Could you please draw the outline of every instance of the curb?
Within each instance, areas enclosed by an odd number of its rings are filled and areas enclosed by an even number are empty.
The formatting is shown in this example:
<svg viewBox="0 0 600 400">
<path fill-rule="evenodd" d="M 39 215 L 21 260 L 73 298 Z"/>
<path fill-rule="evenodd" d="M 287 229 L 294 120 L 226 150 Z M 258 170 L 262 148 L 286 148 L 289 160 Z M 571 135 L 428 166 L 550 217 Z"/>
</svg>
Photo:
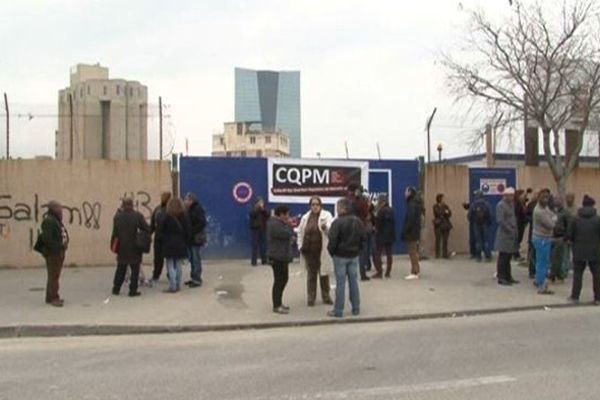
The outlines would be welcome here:
<svg viewBox="0 0 600 400">
<path fill-rule="evenodd" d="M 300 321 L 291 321 L 255 323 L 205 325 L 84 325 L 34 325 L 6 326 L 0 327 L 0 339 L 16 338 L 102 336 L 157 334 L 188 333 L 217 332 L 227 331 L 260 330 L 295 327 L 306 327 L 327 325 L 393 322 L 457 318 L 530 311 L 545 311 L 553 309 L 579 308 L 588 305 L 584 304 L 579 305 L 561 303 L 555 304 L 474 310 L 406 315 L 399 315 L 372 317 L 365 317 L 337 319 L 323 319 Z"/>
</svg>

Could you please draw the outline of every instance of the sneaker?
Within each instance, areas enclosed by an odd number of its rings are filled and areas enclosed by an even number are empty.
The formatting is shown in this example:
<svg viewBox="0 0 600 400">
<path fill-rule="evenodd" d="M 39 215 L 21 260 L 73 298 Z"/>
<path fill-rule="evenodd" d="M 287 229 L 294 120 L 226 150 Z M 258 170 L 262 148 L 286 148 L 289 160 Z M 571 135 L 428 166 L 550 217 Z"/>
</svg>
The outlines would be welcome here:
<svg viewBox="0 0 600 400">
<path fill-rule="evenodd" d="M 362 276 L 361 278 L 361 281 L 370 281 L 370 278 L 369 277 L 365 275 L 366 276 Z"/>
<path fill-rule="evenodd" d="M 335 318 L 342 318 L 342 315 L 340 315 L 336 314 L 336 312 L 332 310 L 327 313 L 327 316 Z"/>
<path fill-rule="evenodd" d="M 127 295 L 130 297 L 136 297 L 141 296 L 142 293 L 138 291 L 134 292 L 131 292 Z"/>
<path fill-rule="evenodd" d="M 512 284 L 512 282 L 508 280 L 503 279 L 499 279 L 498 282 L 499 285 L 506 286 L 511 286 Z"/>
<path fill-rule="evenodd" d="M 287 310 L 282 307 L 274 307 L 273 310 L 274 313 L 281 314 L 289 314 L 289 310 Z"/>
<path fill-rule="evenodd" d="M 290 307 L 282 304 L 280 307 L 281 308 L 284 310 L 289 311 L 290 311 Z"/>
<path fill-rule="evenodd" d="M 542 295 L 553 295 L 554 293 L 554 292 L 546 288 L 538 290 L 537 294 Z"/>
<path fill-rule="evenodd" d="M 178 292 L 178 290 L 176 289 L 172 289 L 168 288 L 164 290 L 163 289 L 163 293 L 173 294 Z"/>
<path fill-rule="evenodd" d="M 371 276 L 370 278 L 373 279 L 382 279 L 383 277 L 382 272 L 377 272 L 377 273 Z"/>
<path fill-rule="evenodd" d="M 568 297 L 567 300 L 570 303 L 575 305 L 579 304 L 579 299 L 571 298 L 573 297 Z"/>
<path fill-rule="evenodd" d="M 360 310 L 353 310 L 352 313 L 353 316 L 359 316 L 360 314 Z"/>
<path fill-rule="evenodd" d="M 202 283 L 196 281 L 192 281 L 187 285 L 191 288 L 195 288 L 203 286 L 202 285 Z"/>
<path fill-rule="evenodd" d="M 419 275 L 417 274 L 412 274 L 412 273 L 408 275 L 403 279 L 408 280 L 415 280 L 419 279 Z"/>
<path fill-rule="evenodd" d="M 329 298 L 324 300 L 323 299 L 323 304 L 329 305 L 333 305 L 334 304 L 331 298 Z"/>
<path fill-rule="evenodd" d="M 309 307 L 314 307 L 315 305 L 315 301 L 313 300 L 309 301 L 307 303 L 308 308 Z"/>
<path fill-rule="evenodd" d="M 56 299 L 48 303 L 54 307 L 58 307 L 59 308 L 64 306 L 64 300 L 60 299 Z"/>
<path fill-rule="evenodd" d="M 112 294 L 116 296 L 118 296 L 120 294 L 120 290 L 117 288 L 113 288 L 112 290 Z"/>
<path fill-rule="evenodd" d="M 510 281 L 511 284 L 518 284 L 521 282 L 517 280 L 516 280 L 513 278 L 511 278 Z"/>
</svg>

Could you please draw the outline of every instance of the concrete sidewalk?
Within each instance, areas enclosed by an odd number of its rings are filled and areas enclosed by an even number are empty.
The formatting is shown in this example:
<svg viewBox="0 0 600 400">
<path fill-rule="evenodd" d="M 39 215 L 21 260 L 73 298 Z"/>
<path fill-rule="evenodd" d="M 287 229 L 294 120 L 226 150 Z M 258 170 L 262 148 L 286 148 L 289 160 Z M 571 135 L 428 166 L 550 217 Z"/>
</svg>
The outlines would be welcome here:
<svg viewBox="0 0 600 400">
<path fill-rule="evenodd" d="M 343 320 L 328 318 L 325 313 L 331 308 L 318 302 L 315 308 L 306 307 L 305 281 L 306 277 L 303 266 L 297 262 L 290 266 L 290 281 L 284 295 L 284 303 L 291 307 L 291 314 L 282 316 L 271 312 L 270 293 L 272 274 L 270 266 L 251 267 L 247 261 L 206 261 L 204 268 L 204 286 L 196 289 L 186 288 L 177 294 L 166 294 L 161 291 L 168 286 L 164 277 L 159 287 L 142 288 L 142 297 L 112 296 L 110 293 L 114 267 L 65 268 L 61 281 L 61 294 L 66 300 L 65 308 L 55 308 L 44 304 L 45 269 L 0 270 L 0 337 L 29 336 L 109 334 L 218 330 L 256 328 L 333 323 L 427 318 L 563 306 L 570 291 L 570 278 L 566 284 L 551 286 L 557 293 L 551 296 L 541 296 L 536 294 L 525 268 L 513 266 L 514 276 L 522 283 L 511 287 L 499 287 L 493 278 L 495 264 L 478 264 L 464 258 L 422 262 L 422 278 L 414 282 L 402 279 L 409 269 L 408 258 L 396 257 L 392 278 L 361 283 L 361 317 L 347 317 Z M 591 301 L 591 277 L 585 276 L 582 302 Z M 144 266 L 146 276 L 150 276 L 150 266 Z M 188 270 L 184 272 L 184 279 L 190 274 Z M 122 293 L 128 293 L 124 286 Z"/>
</svg>

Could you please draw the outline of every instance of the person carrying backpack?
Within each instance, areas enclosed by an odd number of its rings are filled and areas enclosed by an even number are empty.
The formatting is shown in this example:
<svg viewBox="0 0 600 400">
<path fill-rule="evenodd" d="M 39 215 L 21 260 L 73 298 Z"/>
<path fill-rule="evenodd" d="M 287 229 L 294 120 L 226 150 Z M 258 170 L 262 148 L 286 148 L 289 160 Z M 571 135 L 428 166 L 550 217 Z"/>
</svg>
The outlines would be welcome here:
<svg viewBox="0 0 600 400">
<path fill-rule="evenodd" d="M 475 258 L 478 262 L 482 262 L 482 251 L 485 256 L 486 262 L 490 262 L 492 258 L 489 240 L 489 232 L 492 222 L 492 214 L 490 205 L 484 198 L 482 193 L 478 192 L 474 200 L 470 205 L 469 212 L 469 219 L 473 226 L 473 231 L 475 238 Z"/>
</svg>

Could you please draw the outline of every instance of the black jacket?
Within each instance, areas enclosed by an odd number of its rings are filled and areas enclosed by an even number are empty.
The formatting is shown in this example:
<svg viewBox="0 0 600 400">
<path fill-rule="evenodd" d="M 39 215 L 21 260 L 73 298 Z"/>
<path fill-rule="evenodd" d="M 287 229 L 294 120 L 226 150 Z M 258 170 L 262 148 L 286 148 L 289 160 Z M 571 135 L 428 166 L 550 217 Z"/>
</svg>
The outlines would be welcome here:
<svg viewBox="0 0 600 400">
<path fill-rule="evenodd" d="M 268 258 L 273 261 L 288 263 L 293 260 L 292 246 L 293 228 L 278 218 L 270 218 L 267 223 Z"/>
<path fill-rule="evenodd" d="M 406 242 L 412 242 L 420 240 L 421 226 L 422 205 L 413 197 L 407 198 L 407 210 L 405 215 L 404 222 L 401 239 Z"/>
<path fill-rule="evenodd" d="M 188 246 L 191 242 L 191 228 L 189 218 L 184 214 L 178 217 L 177 217 L 166 214 L 158 228 L 157 233 L 157 239 L 162 245 L 163 257 L 171 259 L 182 259 L 188 257 Z"/>
<path fill-rule="evenodd" d="M 391 207 L 386 206 L 378 210 L 374 220 L 375 222 L 375 229 L 376 231 L 375 236 L 377 244 L 382 244 L 386 245 L 393 244 L 396 240 L 395 220 L 395 216 L 393 211 Z"/>
<path fill-rule="evenodd" d="M 350 214 L 340 216 L 334 220 L 330 228 L 329 233 L 328 251 L 330 255 L 345 258 L 353 258 L 357 257 L 366 240 L 366 232 L 365 227 L 359 218 Z"/>
<path fill-rule="evenodd" d="M 206 237 L 205 232 L 207 224 L 207 220 L 205 211 L 201 205 L 197 202 L 192 203 L 188 210 L 188 214 L 189 220 L 191 227 L 191 245 L 196 246 L 203 246 L 206 242 Z"/>
<path fill-rule="evenodd" d="M 119 250 L 117 254 L 117 260 L 119 264 L 137 265 L 141 264 L 143 251 L 136 246 L 136 236 L 138 229 L 149 233 L 151 229 L 140 212 L 133 210 L 121 210 L 116 213 L 113 222 L 113 229 L 111 237 L 111 244 L 116 237 L 119 241 Z"/>
<path fill-rule="evenodd" d="M 253 208 L 249 213 L 250 223 L 250 229 L 254 231 L 258 231 L 262 232 L 266 231 L 267 223 L 269 219 L 269 212 L 264 209 Z"/>
<path fill-rule="evenodd" d="M 595 208 L 591 207 L 584 207 L 579 209 L 577 217 L 573 219 L 572 223 L 570 224 L 568 236 L 573 243 L 572 248 L 574 261 L 596 261 L 600 260 L 600 219 Z"/>
<path fill-rule="evenodd" d="M 61 220 L 51 212 L 48 212 L 41 225 L 41 241 L 42 245 L 41 252 L 46 256 L 50 254 L 58 254 L 66 250 L 68 242 L 68 234 Z M 65 233 L 66 238 L 63 238 L 63 229 Z"/>
<path fill-rule="evenodd" d="M 154 234 L 157 232 L 158 228 L 159 227 L 166 216 L 166 205 L 161 205 L 157 207 L 156 207 L 152 214 L 150 226 L 151 233 Z M 156 241 L 157 237 L 155 234 L 155 239 Z"/>
</svg>

